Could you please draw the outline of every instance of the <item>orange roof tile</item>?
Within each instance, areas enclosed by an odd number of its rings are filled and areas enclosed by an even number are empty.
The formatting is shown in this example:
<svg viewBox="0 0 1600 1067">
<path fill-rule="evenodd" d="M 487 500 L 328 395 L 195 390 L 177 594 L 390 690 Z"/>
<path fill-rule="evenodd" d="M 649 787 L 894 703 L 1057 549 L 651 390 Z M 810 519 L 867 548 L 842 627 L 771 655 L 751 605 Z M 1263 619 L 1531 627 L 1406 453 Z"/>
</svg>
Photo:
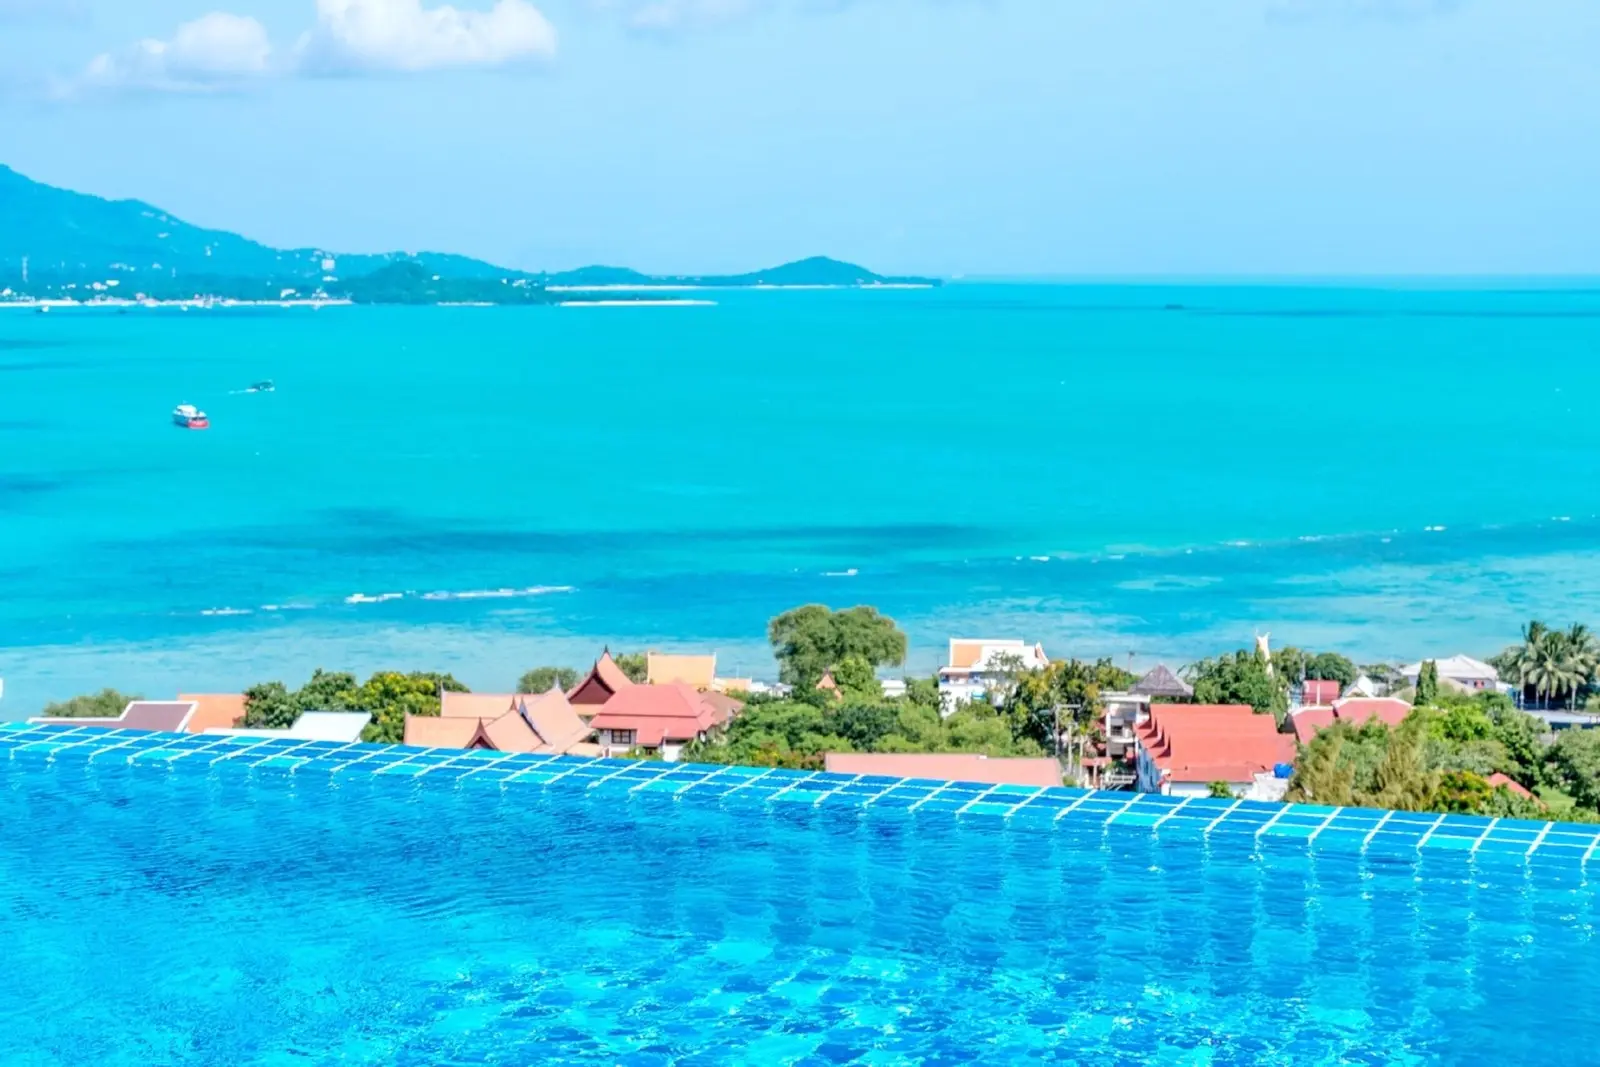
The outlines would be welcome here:
<svg viewBox="0 0 1600 1067">
<path fill-rule="evenodd" d="M 480 718 L 406 715 L 404 727 L 403 743 L 411 746 L 435 748 L 467 748 L 478 734 L 482 720 Z"/>
<path fill-rule="evenodd" d="M 670 655 L 648 652 L 646 683 L 652 685 L 683 684 L 702 690 L 711 688 L 715 675 L 716 655 Z"/>
<path fill-rule="evenodd" d="M 1528 798 L 1533 798 L 1533 794 L 1525 787 L 1504 773 L 1498 772 L 1490 775 L 1486 780 L 1492 788 L 1505 788 L 1518 795 Z"/>
<path fill-rule="evenodd" d="M 241 693 L 231 694 L 180 694 L 177 699 L 194 703 L 197 708 L 187 723 L 187 732 L 199 734 L 213 728 L 231 728 L 239 726 L 245 714 L 245 696 Z"/>
<path fill-rule="evenodd" d="M 507 694 L 476 694 L 478 701 L 446 700 L 451 713 L 438 716 L 406 716 L 404 743 L 426 747 L 483 747 L 505 752 L 543 752 L 564 754 L 587 742 L 592 730 L 584 723 L 564 692 L 554 690 L 538 696 Z M 486 714 L 474 714 L 475 708 L 488 709 Z"/>
</svg>

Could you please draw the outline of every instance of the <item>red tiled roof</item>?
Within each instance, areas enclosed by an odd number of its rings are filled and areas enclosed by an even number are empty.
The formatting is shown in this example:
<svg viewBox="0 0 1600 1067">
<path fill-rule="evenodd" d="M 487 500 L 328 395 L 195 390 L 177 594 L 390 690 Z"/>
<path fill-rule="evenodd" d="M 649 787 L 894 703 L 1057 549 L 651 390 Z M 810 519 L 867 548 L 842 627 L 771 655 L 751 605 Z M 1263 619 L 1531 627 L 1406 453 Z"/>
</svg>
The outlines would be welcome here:
<svg viewBox="0 0 1600 1067">
<path fill-rule="evenodd" d="M 726 721 L 721 712 L 692 687 L 684 684 L 652 685 L 631 685 L 613 695 L 590 721 L 590 726 L 597 730 L 631 730 L 636 732 L 636 744 L 645 747 L 657 747 L 664 741 L 690 741 Z"/>
<path fill-rule="evenodd" d="M 1290 717 L 1290 722 L 1296 737 L 1303 744 L 1308 743 L 1317 732 L 1333 723 L 1336 718 L 1335 710 L 1330 706 L 1305 707 L 1292 713 Z"/>
<path fill-rule="evenodd" d="M 1533 798 L 1533 794 L 1525 787 L 1504 773 L 1496 772 L 1485 779 L 1492 788 L 1498 788 L 1503 787 L 1518 795 L 1528 798 Z"/>
<path fill-rule="evenodd" d="M 1413 709 L 1411 705 L 1397 698 L 1385 697 L 1381 698 L 1355 698 L 1336 701 L 1333 706 L 1337 718 L 1360 724 L 1375 716 L 1391 727 L 1399 725 Z"/>
<path fill-rule="evenodd" d="M 1275 720 L 1269 715 L 1257 715 L 1249 705 L 1157 705 L 1152 705 L 1150 718 L 1134 727 L 1137 741 L 1168 780 L 1180 782 L 1249 781 L 1255 774 L 1269 772 L 1275 764 L 1292 762 L 1295 755 L 1294 738 L 1278 732 Z"/>
<path fill-rule="evenodd" d="M 1302 700 L 1306 705 L 1319 705 L 1330 704 L 1339 698 L 1341 690 L 1340 683 L 1335 680 L 1318 680 L 1313 679 L 1304 681 Z"/>
<path fill-rule="evenodd" d="M 894 754 L 828 753 L 825 757 L 825 770 L 837 773 L 922 778 L 1031 786 L 1061 786 L 1063 777 L 1059 764 L 1052 758 L 992 758 L 979 754 Z"/>
<path fill-rule="evenodd" d="M 1336 721 L 1348 721 L 1358 726 L 1375 717 L 1391 727 L 1399 725 L 1412 710 L 1412 706 L 1396 698 L 1353 698 L 1334 702 L 1331 707 L 1308 707 L 1291 714 L 1291 724 L 1300 743 L 1309 743 L 1316 733 Z"/>
</svg>

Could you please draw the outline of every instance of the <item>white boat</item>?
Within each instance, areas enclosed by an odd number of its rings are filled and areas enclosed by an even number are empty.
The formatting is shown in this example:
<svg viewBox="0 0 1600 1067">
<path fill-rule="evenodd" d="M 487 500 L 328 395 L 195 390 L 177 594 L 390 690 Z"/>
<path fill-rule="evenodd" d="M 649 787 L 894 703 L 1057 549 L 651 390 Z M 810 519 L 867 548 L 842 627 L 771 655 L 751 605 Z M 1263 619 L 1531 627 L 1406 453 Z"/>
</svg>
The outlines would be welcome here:
<svg viewBox="0 0 1600 1067">
<path fill-rule="evenodd" d="M 206 413 L 189 404 L 179 404 L 172 413 L 173 423 L 181 428 L 198 430 L 209 428 L 209 421 Z"/>
</svg>

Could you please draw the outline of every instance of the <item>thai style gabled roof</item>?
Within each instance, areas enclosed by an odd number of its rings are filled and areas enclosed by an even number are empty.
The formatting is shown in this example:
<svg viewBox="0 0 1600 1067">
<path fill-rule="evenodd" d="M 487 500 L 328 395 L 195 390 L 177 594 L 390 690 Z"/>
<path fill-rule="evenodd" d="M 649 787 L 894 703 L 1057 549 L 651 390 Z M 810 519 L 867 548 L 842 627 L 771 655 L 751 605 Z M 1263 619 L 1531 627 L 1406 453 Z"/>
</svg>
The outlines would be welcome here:
<svg viewBox="0 0 1600 1067">
<path fill-rule="evenodd" d="M 1152 697 L 1156 696 L 1187 699 L 1193 697 L 1193 688 L 1178 677 L 1163 664 L 1157 664 L 1132 686 L 1130 692 Z"/>
<path fill-rule="evenodd" d="M 586 705 L 603 705 L 612 695 L 635 684 L 617 664 L 609 652 L 605 650 L 586 676 L 567 692 L 568 699 L 575 704 Z"/>
</svg>

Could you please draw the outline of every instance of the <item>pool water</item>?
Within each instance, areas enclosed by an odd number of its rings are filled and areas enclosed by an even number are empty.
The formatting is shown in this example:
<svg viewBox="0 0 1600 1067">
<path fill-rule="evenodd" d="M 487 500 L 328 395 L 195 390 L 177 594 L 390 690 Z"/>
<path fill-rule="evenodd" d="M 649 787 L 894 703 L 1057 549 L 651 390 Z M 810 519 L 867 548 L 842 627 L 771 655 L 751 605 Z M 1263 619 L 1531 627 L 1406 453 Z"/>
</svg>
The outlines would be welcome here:
<svg viewBox="0 0 1600 1067">
<path fill-rule="evenodd" d="M 1600 907 L 1591 865 L 1455 849 L 1316 849 L 1302 836 L 1169 832 L 1169 827 L 977 816 L 975 804 L 781 803 L 723 775 L 707 790 L 640 788 L 664 769 L 612 763 L 554 780 L 530 758 L 361 747 L 263 745 L 77 731 L 78 745 L 23 744 L 43 731 L 0 733 L 0 1064 L 232 1064 L 1013 1064 L 1582 1064 L 1600 1047 L 1600 1009 L 1591 993 Z"/>
</svg>

